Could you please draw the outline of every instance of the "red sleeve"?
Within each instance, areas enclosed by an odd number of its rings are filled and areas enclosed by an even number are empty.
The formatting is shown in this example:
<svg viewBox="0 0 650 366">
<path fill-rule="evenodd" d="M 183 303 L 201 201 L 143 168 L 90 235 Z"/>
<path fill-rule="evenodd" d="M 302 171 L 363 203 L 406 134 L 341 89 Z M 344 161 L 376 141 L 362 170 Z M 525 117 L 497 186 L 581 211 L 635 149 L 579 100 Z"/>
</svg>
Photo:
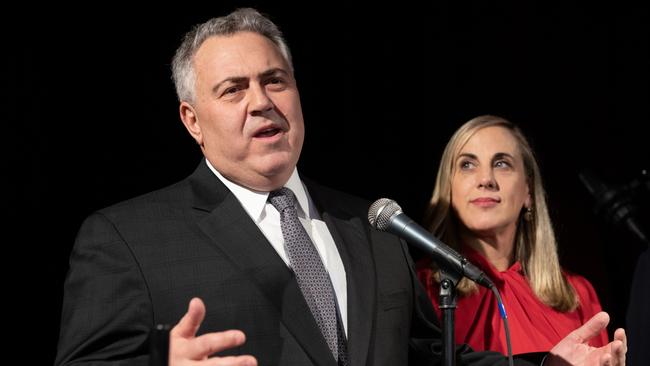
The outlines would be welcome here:
<svg viewBox="0 0 650 366">
<path fill-rule="evenodd" d="M 573 274 L 568 274 L 567 277 L 570 283 L 575 289 L 579 299 L 579 306 L 577 310 L 580 314 L 582 318 L 581 320 L 583 324 L 596 314 L 603 310 L 596 292 L 590 282 L 585 278 L 581 276 Z M 608 336 L 606 328 L 597 336 L 588 343 L 593 346 L 605 346 L 608 342 Z"/>
</svg>

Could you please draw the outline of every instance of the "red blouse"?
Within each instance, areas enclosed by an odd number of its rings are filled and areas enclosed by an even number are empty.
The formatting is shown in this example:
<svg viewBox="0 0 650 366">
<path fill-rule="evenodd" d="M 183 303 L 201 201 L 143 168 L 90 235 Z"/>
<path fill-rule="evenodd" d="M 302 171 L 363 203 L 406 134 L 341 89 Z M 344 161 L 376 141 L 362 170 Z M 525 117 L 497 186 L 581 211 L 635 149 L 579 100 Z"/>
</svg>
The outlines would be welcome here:
<svg viewBox="0 0 650 366">
<path fill-rule="evenodd" d="M 518 261 L 505 271 L 500 272 L 476 251 L 465 247 L 463 253 L 468 260 L 483 270 L 494 282 L 501 295 L 509 322 L 512 350 L 513 354 L 548 351 L 569 333 L 580 326 L 602 309 L 593 287 L 584 277 L 564 272 L 568 280 L 577 293 L 580 305 L 575 311 L 563 313 L 557 311 L 542 303 L 534 294 L 522 272 L 521 266 Z M 492 350 L 507 354 L 507 347 L 503 322 L 499 314 L 498 306 L 493 292 L 480 286 L 478 293 L 468 296 L 458 296 L 455 314 L 455 338 L 457 343 L 467 343 L 475 350 Z M 417 265 L 418 277 L 424 285 L 438 315 L 441 320 L 441 312 L 438 307 L 439 285 L 432 277 L 429 258 L 419 261 Z M 589 343 L 593 346 L 601 346 L 608 343 L 607 331 L 603 330 L 599 336 L 593 338 Z"/>
</svg>

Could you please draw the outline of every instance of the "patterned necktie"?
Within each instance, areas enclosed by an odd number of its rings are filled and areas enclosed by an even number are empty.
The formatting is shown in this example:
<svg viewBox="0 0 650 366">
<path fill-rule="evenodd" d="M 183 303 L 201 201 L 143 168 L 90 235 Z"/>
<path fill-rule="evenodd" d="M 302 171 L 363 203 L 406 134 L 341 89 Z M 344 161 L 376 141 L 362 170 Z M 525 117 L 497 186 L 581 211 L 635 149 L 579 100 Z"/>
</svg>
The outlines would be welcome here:
<svg viewBox="0 0 650 366">
<path fill-rule="evenodd" d="M 292 191 L 286 187 L 270 193 L 269 200 L 274 207 L 281 213 L 281 228 L 285 244 L 285 248 L 291 265 L 302 293 L 335 359 L 343 364 L 347 364 L 347 357 L 345 337 L 342 331 L 342 327 L 338 327 L 338 318 L 334 290 L 329 276 L 313 243 L 298 218 L 295 197 Z"/>
</svg>

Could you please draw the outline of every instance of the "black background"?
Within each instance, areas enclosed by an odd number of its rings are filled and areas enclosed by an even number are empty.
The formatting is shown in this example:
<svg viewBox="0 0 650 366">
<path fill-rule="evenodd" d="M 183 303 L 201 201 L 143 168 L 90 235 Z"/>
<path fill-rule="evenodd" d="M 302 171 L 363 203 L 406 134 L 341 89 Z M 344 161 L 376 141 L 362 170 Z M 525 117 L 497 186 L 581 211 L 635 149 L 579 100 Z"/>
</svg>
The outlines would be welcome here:
<svg viewBox="0 0 650 366">
<path fill-rule="evenodd" d="M 62 290 L 69 252 L 82 219 L 96 209 L 175 182 L 193 171 L 201 154 L 180 122 L 168 65 L 181 37 L 192 25 L 249 4 L 268 14 L 282 28 L 292 50 L 306 124 L 306 141 L 299 167 L 301 173 L 325 184 L 371 199 L 393 197 L 414 219 L 420 219 L 432 189 L 440 155 L 449 136 L 462 122 L 481 114 L 498 114 L 520 124 L 538 154 L 559 241 L 563 266 L 590 279 L 617 327 L 623 325 L 631 274 L 641 247 L 630 234 L 593 213 L 594 201 L 577 177 L 586 168 L 613 188 L 630 183 L 648 168 L 647 130 L 649 91 L 649 12 L 620 3 L 604 5 L 570 2 L 475 1 L 471 2 L 441 1 L 431 5 L 399 3 L 365 8 L 344 3 L 317 2 L 299 6 L 243 2 L 206 6 L 133 9 L 129 6 L 84 6 L 29 9 L 4 15 L 2 61 L 3 145 L 9 165 L 5 173 L 9 236 L 5 241 L 5 281 L 10 329 L 21 344 L 38 336 L 38 353 L 30 342 L 30 364 L 52 363 L 57 342 Z M 631 201 L 639 209 L 641 220 L 647 219 L 647 203 L 640 194 Z"/>
</svg>

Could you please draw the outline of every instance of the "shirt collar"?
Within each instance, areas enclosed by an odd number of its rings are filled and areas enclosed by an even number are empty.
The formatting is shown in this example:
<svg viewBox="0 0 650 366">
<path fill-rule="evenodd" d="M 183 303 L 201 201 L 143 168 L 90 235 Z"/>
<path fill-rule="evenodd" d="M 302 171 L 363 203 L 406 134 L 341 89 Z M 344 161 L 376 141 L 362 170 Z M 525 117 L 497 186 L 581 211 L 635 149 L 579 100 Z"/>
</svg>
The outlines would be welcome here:
<svg viewBox="0 0 650 366">
<path fill-rule="evenodd" d="M 265 216 L 265 209 L 269 193 L 267 192 L 252 190 L 231 181 L 226 178 L 206 159 L 206 163 L 210 169 L 230 191 L 234 194 L 251 218 L 258 224 Z M 304 186 L 301 181 L 295 166 L 292 174 L 284 186 L 292 190 L 298 203 L 298 213 L 309 219 L 309 200 Z"/>
<path fill-rule="evenodd" d="M 509 268 L 504 271 L 500 271 L 495 267 L 481 254 L 479 252 L 467 245 L 462 245 L 461 253 L 472 263 L 482 270 L 495 282 L 500 284 L 505 281 L 504 276 L 510 273 L 518 273 L 523 275 L 522 267 L 519 261 L 515 261 Z"/>
</svg>

